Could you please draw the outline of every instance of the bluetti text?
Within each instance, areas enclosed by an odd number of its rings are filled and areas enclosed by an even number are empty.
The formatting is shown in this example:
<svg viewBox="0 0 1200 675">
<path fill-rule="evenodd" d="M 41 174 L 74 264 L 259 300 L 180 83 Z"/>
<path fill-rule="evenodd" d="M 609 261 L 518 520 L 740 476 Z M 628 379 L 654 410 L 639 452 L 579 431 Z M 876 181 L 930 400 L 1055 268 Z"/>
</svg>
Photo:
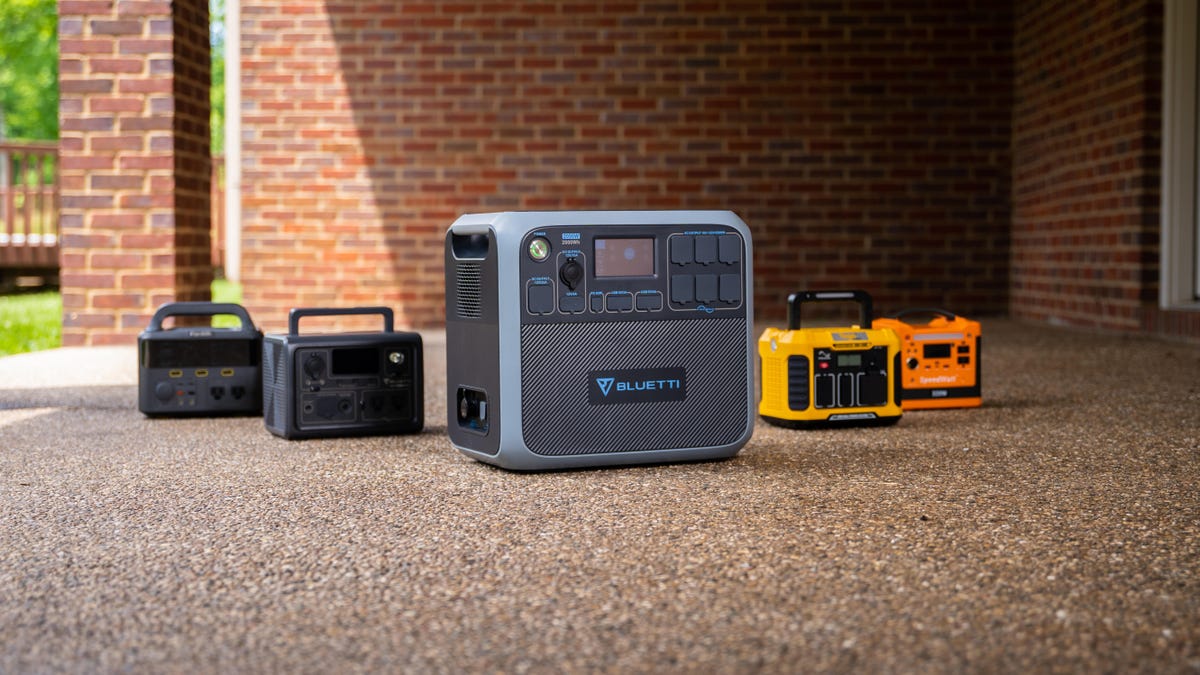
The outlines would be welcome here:
<svg viewBox="0 0 1200 675">
<path fill-rule="evenodd" d="M 638 391 L 677 390 L 682 388 L 681 380 L 675 379 L 643 380 L 635 381 L 615 381 L 615 378 L 597 378 L 596 382 L 604 396 L 608 396 L 609 392 L 614 389 L 619 392 Z"/>
</svg>

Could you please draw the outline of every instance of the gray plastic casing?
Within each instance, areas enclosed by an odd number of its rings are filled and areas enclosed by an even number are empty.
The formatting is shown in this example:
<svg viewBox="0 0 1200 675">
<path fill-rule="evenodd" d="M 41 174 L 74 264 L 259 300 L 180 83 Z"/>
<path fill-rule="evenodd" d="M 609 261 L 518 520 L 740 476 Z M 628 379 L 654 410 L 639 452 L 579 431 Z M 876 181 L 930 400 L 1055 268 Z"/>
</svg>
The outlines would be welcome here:
<svg viewBox="0 0 1200 675">
<path fill-rule="evenodd" d="M 754 428 L 753 253 L 750 229 L 731 211 L 705 210 L 701 211 L 602 211 L 508 212 L 461 215 L 448 229 L 445 242 L 447 314 L 447 378 L 448 430 L 452 446 L 470 458 L 512 470 L 539 470 L 722 459 L 735 456 L 751 437 Z M 745 368 L 744 391 L 736 399 L 744 410 L 730 410 L 731 415 L 743 415 L 746 423 L 735 440 L 712 445 L 695 444 L 662 449 L 551 455 L 533 453 L 522 434 L 522 350 L 523 283 L 521 267 L 525 239 L 533 232 L 546 228 L 565 227 L 637 226 L 647 229 L 724 226 L 739 234 L 744 245 L 741 262 L 744 329 L 737 330 L 739 368 Z M 495 424 L 485 433 L 461 427 L 456 414 L 458 388 L 485 389 Z M 458 267 L 464 262 L 478 263 L 481 269 L 479 318 L 465 320 L 458 316 Z M 486 255 L 476 258 L 458 258 L 453 249 L 452 238 L 481 234 L 489 240 Z"/>
</svg>

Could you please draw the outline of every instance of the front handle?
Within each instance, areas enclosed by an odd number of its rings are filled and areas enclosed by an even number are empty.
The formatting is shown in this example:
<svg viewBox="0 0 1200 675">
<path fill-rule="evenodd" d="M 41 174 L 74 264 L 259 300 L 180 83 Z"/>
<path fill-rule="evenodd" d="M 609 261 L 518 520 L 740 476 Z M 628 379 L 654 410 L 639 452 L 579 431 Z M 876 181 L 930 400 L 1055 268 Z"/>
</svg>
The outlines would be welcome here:
<svg viewBox="0 0 1200 675">
<path fill-rule="evenodd" d="M 231 315 L 237 317 L 241 324 L 241 330 L 252 332 L 255 328 L 247 311 L 241 305 L 233 303 L 219 303 L 200 301 L 183 301 L 164 304 L 159 307 L 153 316 L 147 329 L 149 331 L 157 331 L 162 330 L 162 324 L 166 318 L 174 316 L 204 316 Z"/>
<path fill-rule="evenodd" d="M 304 317 L 323 316 L 344 316 L 381 315 L 384 320 L 384 332 L 393 333 L 394 319 L 393 312 L 389 307 L 377 307 L 339 308 L 293 308 L 289 314 L 289 334 L 294 336 L 299 335 L 299 327 L 300 319 Z"/>
<path fill-rule="evenodd" d="M 787 321 L 789 330 L 796 330 L 800 328 L 800 307 L 803 302 L 820 302 L 853 301 L 859 303 L 861 310 L 860 327 L 869 328 L 873 317 L 872 297 L 864 290 L 841 290 L 839 291 L 805 291 L 791 294 L 788 298 Z"/>
</svg>

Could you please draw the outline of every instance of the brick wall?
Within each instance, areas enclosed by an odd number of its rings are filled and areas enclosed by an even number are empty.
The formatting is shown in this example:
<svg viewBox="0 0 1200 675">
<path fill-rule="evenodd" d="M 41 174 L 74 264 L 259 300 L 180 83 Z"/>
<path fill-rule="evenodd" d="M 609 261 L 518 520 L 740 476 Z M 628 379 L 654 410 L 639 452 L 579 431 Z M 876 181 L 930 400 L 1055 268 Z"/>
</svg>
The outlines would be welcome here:
<svg viewBox="0 0 1200 675">
<path fill-rule="evenodd" d="M 1079 326 L 1128 331 L 1147 329 L 1173 333 L 1168 321 L 1156 328 L 1159 273 L 1159 229 L 1162 57 L 1162 4 L 1153 0 L 1106 0 L 1095 2 L 1021 0 L 1016 7 L 1014 50 L 1016 75 L 1013 132 L 1013 196 L 1011 313 L 1017 317 Z M 1186 335 L 1186 324 L 1174 328 Z M 1194 321 L 1191 335 L 1200 333 Z"/>
<path fill-rule="evenodd" d="M 1008 2 L 834 2 L 817 4 L 765 2 L 560 2 L 284 3 L 259 0 L 242 3 L 244 281 L 246 302 L 257 321 L 270 330 L 283 328 L 289 306 L 382 303 L 398 309 L 400 324 L 431 325 L 443 320 L 441 250 L 443 230 L 462 212 L 514 209 L 729 208 L 748 220 L 756 239 L 756 297 L 761 318 L 781 318 L 785 294 L 799 288 L 863 287 L 875 294 L 879 309 L 938 304 L 968 314 L 1003 313 L 1008 302 L 1012 13 Z"/>
<path fill-rule="evenodd" d="M 207 266 L 208 236 L 208 13 L 206 0 L 176 0 L 172 2 L 112 2 L 105 0 L 63 0 L 59 1 L 60 153 L 63 319 L 63 345 L 129 343 L 146 324 L 155 307 L 168 300 L 207 299 L 212 270 Z"/>
</svg>

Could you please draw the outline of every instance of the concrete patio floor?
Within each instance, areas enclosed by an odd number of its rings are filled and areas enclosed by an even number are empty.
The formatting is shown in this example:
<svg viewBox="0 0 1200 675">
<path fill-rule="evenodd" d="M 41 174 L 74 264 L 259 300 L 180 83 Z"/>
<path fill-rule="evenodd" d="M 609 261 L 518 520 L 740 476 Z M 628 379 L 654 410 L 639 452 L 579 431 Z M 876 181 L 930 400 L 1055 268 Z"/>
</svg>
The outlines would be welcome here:
<svg viewBox="0 0 1200 675">
<path fill-rule="evenodd" d="M 0 359 L 0 672 L 229 671 L 345 672 L 772 671 L 1077 671 L 1200 672 L 1200 348 L 1156 340 L 1103 336 L 996 320 L 984 322 L 984 408 L 907 414 L 895 428 L 800 432 L 760 425 L 739 457 L 722 462 L 537 474 L 510 473 L 471 461 L 452 450 L 445 436 L 444 338 L 427 333 L 426 432 L 411 436 L 288 442 L 267 433 L 260 418 L 149 420 L 136 411 L 134 351 L 130 348 L 63 350 Z"/>
</svg>

